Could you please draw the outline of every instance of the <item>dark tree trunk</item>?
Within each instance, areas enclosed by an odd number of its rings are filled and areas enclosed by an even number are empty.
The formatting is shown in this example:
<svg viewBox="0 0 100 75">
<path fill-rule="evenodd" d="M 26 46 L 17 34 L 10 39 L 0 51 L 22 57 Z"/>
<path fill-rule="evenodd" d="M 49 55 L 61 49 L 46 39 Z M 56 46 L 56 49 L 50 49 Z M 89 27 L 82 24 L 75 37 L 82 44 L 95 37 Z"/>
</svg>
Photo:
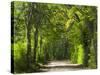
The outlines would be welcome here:
<svg viewBox="0 0 100 75">
<path fill-rule="evenodd" d="M 27 34 L 26 32 L 27 38 L 27 66 L 30 70 L 31 66 L 31 62 L 32 60 L 31 53 L 31 32 L 32 20 L 32 12 L 31 3 L 29 6 L 28 12 L 29 11 L 27 15 L 26 21 L 27 20 L 26 26 L 27 28 L 26 27 Z"/>
<path fill-rule="evenodd" d="M 48 44 L 47 44 L 44 49 L 44 64 L 47 64 L 47 62 L 49 58 L 48 48 Z"/>
<path fill-rule="evenodd" d="M 29 28 L 27 28 L 27 63 L 28 61 L 27 66 L 30 67 L 31 63 L 31 29 Z"/>
<path fill-rule="evenodd" d="M 33 61 L 35 65 L 36 63 L 36 52 L 38 44 L 38 27 L 36 27 L 36 29 L 34 33 L 34 56 L 33 59 L 34 57 Z"/>
<path fill-rule="evenodd" d="M 84 63 L 85 67 L 88 67 L 89 63 L 90 62 L 88 62 L 90 58 L 89 54 L 90 54 L 91 41 L 91 36 L 88 34 L 90 34 L 88 30 L 87 32 L 83 32 L 83 41 L 84 45 L 83 43 L 84 49 Z"/>
<path fill-rule="evenodd" d="M 88 40 L 88 36 L 85 30 L 81 28 L 83 27 L 81 26 L 80 25 L 81 36 L 82 42 L 84 49 L 84 56 L 83 63 L 85 67 L 88 67 L 88 63 L 89 55 L 88 57 L 89 52 L 89 48 L 88 45 L 89 47 Z"/>
</svg>

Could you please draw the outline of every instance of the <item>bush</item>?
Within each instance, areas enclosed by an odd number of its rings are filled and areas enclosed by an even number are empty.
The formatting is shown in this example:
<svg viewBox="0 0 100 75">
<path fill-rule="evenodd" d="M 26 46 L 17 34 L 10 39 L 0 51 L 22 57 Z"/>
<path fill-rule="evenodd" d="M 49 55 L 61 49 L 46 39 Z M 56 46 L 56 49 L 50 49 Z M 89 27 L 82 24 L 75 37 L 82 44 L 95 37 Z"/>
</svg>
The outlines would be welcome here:
<svg viewBox="0 0 100 75">
<path fill-rule="evenodd" d="M 25 51 L 26 53 L 26 48 L 25 43 L 19 42 L 18 43 L 14 43 L 14 73 L 17 73 L 26 72 L 27 68 L 26 63 L 27 65 L 26 55 Z"/>
<path fill-rule="evenodd" d="M 84 50 L 82 45 L 80 44 L 78 47 L 78 56 L 77 63 L 79 64 L 83 64 L 84 56 Z"/>
</svg>

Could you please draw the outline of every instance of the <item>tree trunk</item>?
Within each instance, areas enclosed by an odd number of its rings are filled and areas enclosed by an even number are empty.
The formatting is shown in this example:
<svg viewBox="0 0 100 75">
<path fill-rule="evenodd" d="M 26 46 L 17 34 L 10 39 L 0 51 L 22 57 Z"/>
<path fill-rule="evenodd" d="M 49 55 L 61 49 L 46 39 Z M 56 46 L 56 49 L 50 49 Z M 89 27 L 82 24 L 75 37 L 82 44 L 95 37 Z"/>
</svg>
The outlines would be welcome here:
<svg viewBox="0 0 100 75">
<path fill-rule="evenodd" d="M 42 35 L 40 33 L 40 50 L 39 55 L 39 59 L 41 59 L 41 55 L 42 47 Z"/>
<path fill-rule="evenodd" d="M 31 60 L 32 62 L 31 58 L 32 60 L 31 53 L 31 32 L 32 20 L 32 10 L 31 5 L 30 3 L 28 10 L 30 12 L 28 12 L 26 20 L 27 20 L 26 26 L 27 28 L 26 27 L 27 34 L 26 32 L 27 38 L 27 66 L 30 70 L 31 66 Z"/>
<path fill-rule="evenodd" d="M 27 65 L 28 69 L 31 65 L 31 29 L 29 28 L 27 28 L 27 63 L 28 61 Z"/>
<path fill-rule="evenodd" d="M 36 63 L 36 52 L 38 44 L 38 27 L 36 27 L 36 29 L 34 33 L 34 58 L 33 61 L 35 65 Z"/>
</svg>

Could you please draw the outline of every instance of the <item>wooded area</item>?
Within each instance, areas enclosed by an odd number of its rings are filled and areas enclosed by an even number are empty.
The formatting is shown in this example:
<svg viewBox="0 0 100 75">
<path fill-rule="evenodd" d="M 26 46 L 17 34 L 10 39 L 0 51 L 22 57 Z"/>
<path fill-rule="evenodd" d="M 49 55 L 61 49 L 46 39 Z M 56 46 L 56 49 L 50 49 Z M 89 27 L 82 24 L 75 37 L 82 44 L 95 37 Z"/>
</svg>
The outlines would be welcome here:
<svg viewBox="0 0 100 75">
<path fill-rule="evenodd" d="M 46 67 L 43 65 L 48 64 L 49 61 L 57 60 L 61 61 L 62 60 L 68 60 L 72 63 L 70 64 L 81 64 L 83 67 L 88 68 L 97 68 L 97 8 L 94 6 L 82 6 L 74 5 L 58 4 L 42 3 L 22 2 L 12 2 L 11 5 L 11 50 L 12 68 L 12 72 L 17 73 L 36 72 L 41 72 L 40 66 L 41 67 Z"/>
</svg>

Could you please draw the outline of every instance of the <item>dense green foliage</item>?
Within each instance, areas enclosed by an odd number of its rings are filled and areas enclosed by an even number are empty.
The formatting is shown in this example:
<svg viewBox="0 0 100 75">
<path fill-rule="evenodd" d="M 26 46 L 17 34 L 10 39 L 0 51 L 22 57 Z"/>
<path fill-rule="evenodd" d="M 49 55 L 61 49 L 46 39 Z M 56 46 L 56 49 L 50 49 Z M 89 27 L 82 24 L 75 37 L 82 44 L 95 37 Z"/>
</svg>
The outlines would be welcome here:
<svg viewBox="0 0 100 75">
<path fill-rule="evenodd" d="M 11 32 L 13 32 L 12 39 L 10 40 L 14 41 L 10 44 L 15 47 L 12 47 L 12 57 L 14 57 L 14 73 L 27 72 L 34 72 L 39 71 L 39 63 L 44 64 L 48 63 L 48 61 L 55 60 L 70 60 L 72 64 L 73 63 L 76 63 L 84 65 L 84 67 L 95 68 L 97 67 L 97 11 L 96 7 L 92 6 L 78 6 L 74 5 L 74 6 L 62 4 L 50 4 L 40 3 L 20 2 L 12 2 L 12 16 L 11 14 L 12 22 L 12 26 L 14 30 Z"/>
</svg>

